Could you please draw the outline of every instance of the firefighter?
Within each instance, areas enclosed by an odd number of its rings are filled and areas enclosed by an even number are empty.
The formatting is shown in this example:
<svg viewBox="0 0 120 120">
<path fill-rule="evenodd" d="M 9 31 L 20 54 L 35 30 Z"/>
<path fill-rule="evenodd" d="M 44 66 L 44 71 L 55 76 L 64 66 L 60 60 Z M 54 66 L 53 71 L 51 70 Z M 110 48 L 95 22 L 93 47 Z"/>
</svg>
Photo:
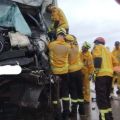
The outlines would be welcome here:
<svg viewBox="0 0 120 120">
<path fill-rule="evenodd" d="M 47 12 L 50 13 L 52 22 L 48 30 L 48 37 L 49 35 L 50 39 L 54 39 L 55 37 L 56 29 L 60 28 L 64 28 L 67 32 L 68 33 L 69 28 L 67 19 L 62 10 L 54 5 L 53 4 L 49 4 L 46 9 Z"/>
<path fill-rule="evenodd" d="M 100 115 L 100 120 L 113 120 L 112 114 L 112 110 L 110 100 L 110 95 L 112 84 L 113 70 L 113 66 L 117 64 L 117 61 L 114 61 L 116 60 L 112 58 L 114 58 L 110 52 L 111 51 L 108 51 L 104 45 L 105 45 L 105 41 L 104 38 L 100 37 L 99 37 L 97 38 L 96 38 L 94 42 L 95 44 L 94 48 L 92 52 L 94 63 L 95 70 L 96 76 L 95 84 L 96 96 L 96 101 L 99 109 Z"/>
<path fill-rule="evenodd" d="M 69 87 L 71 98 L 71 112 L 70 117 L 75 120 L 77 120 L 77 106 L 79 103 L 79 112 L 81 116 L 84 115 L 85 115 L 84 106 L 83 90 L 82 87 L 83 89 L 83 76 L 81 70 L 81 69 L 83 65 L 81 61 L 80 60 L 79 51 L 79 47 L 76 43 L 75 37 L 69 34 L 67 36 L 66 34 L 65 41 L 71 45 L 71 50 L 69 56 Z"/>
<path fill-rule="evenodd" d="M 112 52 L 112 53 L 116 58 L 118 61 L 118 65 L 120 65 L 120 42 L 118 41 L 116 41 L 115 44 L 115 48 Z M 113 82 L 113 89 L 114 87 L 114 83 L 117 79 L 117 85 L 118 89 L 117 93 L 120 94 L 120 74 L 116 74 L 114 77 Z"/>
<path fill-rule="evenodd" d="M 84 101 L 85 103 L 89 103 L 90 101 L 90 84 L 89 79 L 92 74 L 93 74 L 94 70 L 93 60 L 92 57 L 91 52 L 89 52 L 89 50 L 91 47 L 89 43 L 88 42 L 84 42 L 83 46 L 82 47 L 82 52 L 80 52 L 80 57 L 84 65 L 84 67 L 82 69 L 83 75 L 84 73 L 83 87 Z"/>
<path fill-rule="evenodd" d="M 66 32 L 64 28 L 61 28 L 57 30 L 57 39 L 49 44 L 49 53 L 50 59 L 51 69 L 53 74 L 59 76 L 61 78 L 60 85 L 60 96 L 62 100 L 63 109 L 62 116 L 62 120 L 68 120 L 69 114 L 69 95 L 68 78 L 68 57 L 70 50 L 70 45 L 66 43 L 64 39 Z M 54 100 L 53 102 L 54 104 L 58 104 L 57 101 Z"/>
</svg>

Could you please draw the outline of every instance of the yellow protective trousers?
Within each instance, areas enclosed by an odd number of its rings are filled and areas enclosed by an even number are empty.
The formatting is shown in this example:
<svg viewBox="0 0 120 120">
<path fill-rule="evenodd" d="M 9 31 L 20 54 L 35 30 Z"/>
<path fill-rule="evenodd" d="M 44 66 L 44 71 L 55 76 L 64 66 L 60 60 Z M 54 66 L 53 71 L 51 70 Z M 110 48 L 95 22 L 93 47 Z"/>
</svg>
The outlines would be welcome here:
<svg viewBox="0 0 120 120">
<path fill-rule="evenodd" d="M 90 87 L 89 74 L 88 73 L 84 73 L 83 86 L 83 91 L 84 99 L 86 102 L 90 102 Z"/>
<path fill-rule="evenodd" d="M 114 88 L 115 81 L 117 80 L 117 86 L 119 90 L 120 88 L 120 74 L 116 74 L 113 78 L 112 84 L 112 88 Z"/>
</svg>

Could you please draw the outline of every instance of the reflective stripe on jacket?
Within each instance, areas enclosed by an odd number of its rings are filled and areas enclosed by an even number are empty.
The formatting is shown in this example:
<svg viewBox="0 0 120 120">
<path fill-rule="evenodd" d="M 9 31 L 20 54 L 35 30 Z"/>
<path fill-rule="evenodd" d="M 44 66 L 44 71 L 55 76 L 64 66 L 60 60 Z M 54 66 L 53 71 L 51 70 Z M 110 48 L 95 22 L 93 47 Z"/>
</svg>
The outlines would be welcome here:
<svg viewBox="0 0 120 120">
<path fill-rule="evenodd" d="M 57 40 L 50 43 L 49 46 L 49 51 L 50 61 L 52 72 L 55 74 L 63 74 L 68 73 L 68 55 L 70 51 L 70 45 L 65 42 L 64 39 L 57 39 Z"/>
</svg>

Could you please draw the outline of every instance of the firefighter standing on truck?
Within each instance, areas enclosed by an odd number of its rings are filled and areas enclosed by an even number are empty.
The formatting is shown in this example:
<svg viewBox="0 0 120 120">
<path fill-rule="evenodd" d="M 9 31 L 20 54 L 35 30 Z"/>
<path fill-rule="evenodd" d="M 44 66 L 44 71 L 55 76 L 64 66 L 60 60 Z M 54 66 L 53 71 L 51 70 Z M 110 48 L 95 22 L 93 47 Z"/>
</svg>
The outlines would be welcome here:
<svg viewBox="0 0 120 120">
<path fill-rule="evenodd" d="M 71 98 L 71 112 L 70 116 L 72 120 L 77 120 L 77 105 L 79 105 L 79 109 L 78 109 L 81 116 L 80 115 L 81 119 L 86 116 L 82 116 L 85 115 L 84 106 L 83 90 L 83 76 L 81 70 L 83 66 L 82 62 L 80 60 L 79 51 L 79 47 L 76 43 L 76 40 L 74 36 L 69 34 L 67 36 L 66 34 L 65 41 L 71 45 L 71 50 L 69 56 L 69 87 Z"/>
<path fill-rule="evenodd" d="M 104 38 L 100 37 L 96 38 L 94 42 L 95 44 L 95 46 L 92 52 L 93 56 L 95 70 L 96 76 L 95 84 L 96 96 L 97 104 L 99 109 L 100 115 L 100 120 L 113 120 L 112 114 L 112 110 L 110 100 L 110 94 L 112 85 L 113 73 L 113 66 L 117 64 L 117 60 L 116 62 L 114 58 L 112 55 L 109 50 L 107 50 L 105 46 L 104 47 L 105 43 L 105 42 Z"/>
<path fill-rule="evenodd" d="M 115 48 L 112 52 L 112 53 L 118 61 L 118 65 L 120 65 L 120 42 L 118 41 L 116 41 L 115 44 Z M 117 85 L 118 89 L 117 94 L 120 94 L 120 74 L 116 74 L 114 77 L 113 82 L 113 88 L 114 88 L 114 83 L 116 79 L 117 81 Z M 113 90 L 114 90 L 114 89 L 113 89 Z"/>
<path fill-rule="evenodd" d="M 68 78 L 68 58 L 70 50 L 70 45 L 65 42 L 64 38 L 66 34 L 66 30 L 63 28 L 59 28 L 57 31 L 57 39 L 49 44 L 49 53 L 50 59 L 51 69 L 54 75 L 56 75 L 60 77 L 61 78 L 60 85 L 60 96 L 62 100 L 63 109 L 62 116 L 62 120 L 68 120 L 69 114 L 69 95 Z M 55 107 L 57 104 L 57 100 L 54 100 L 53 103 Z"/>
<path fill-rule="evenodd" d="M 90 54 L 89 50 L 91 47 L 91 46 L 88 42 L 84 42 L 82 48 L 82 52 L 80 52 L 80 57 L 84 65 L 84 67 L 82 69 L 83 75 L 84 73 L 83 87 L 84 101 L 85 103 L 89 103 L 91 98 L 90 97 L 90 79 L 89 81 L 90 75 L 92 75 L 94 71 L 93 59 L 91 53 Z"/>
<path fill-rule="evenodd" d="M 66 17 L 67 16 L 65 16 L 63 11 L 59 8 L 56 6 L 52 4 L 49 4 L 46 8 L 46 12 L 50 13 L 51 17 L 51 21 L 52 21 L 51 25 L 49 27 L 48 31 L 48 35 L 50 39 L 51 40 L 55 38 L 56 36 L 55 37 L 56 33 L 56 30 L 59 28 L 64 28 L 68 34 L 69 28 L 68 22 Z"/>
</svg>

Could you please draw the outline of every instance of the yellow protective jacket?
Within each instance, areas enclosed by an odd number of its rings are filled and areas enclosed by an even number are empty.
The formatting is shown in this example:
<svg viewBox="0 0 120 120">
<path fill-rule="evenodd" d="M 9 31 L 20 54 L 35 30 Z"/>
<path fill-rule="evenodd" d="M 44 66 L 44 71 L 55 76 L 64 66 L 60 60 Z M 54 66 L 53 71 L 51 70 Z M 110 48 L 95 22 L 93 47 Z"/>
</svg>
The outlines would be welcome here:
<svg viewBox="0 0 120 120">
<path fill-rule="evenodd" d="M 73 45 L 72 44 L 71 49 L 69 56 L 69 72 L 74 72 L 80 70 L 83 66 L 81 59 L 80 61 L 79 49 L 78 45 Z"/>
<path fill-rule="evenodd" d="M 82 68 L 85 73 L 91 74 L 95 71 L 94 70 L 93 58 L 90 52 L 88 51 L 84 53 L 82 52 L 80 52 L 80 58 L 82 61 L 84 66 L 82 67 L 84 68 Z"/>
<path fill-rule="evenodd" d="M 70 50 L 70 45 L 65 42 L 64 39 L 57 39 L 57 40 L 50 43 L 48 47 L 49 47 L 49 55 L 50 59 L 51 69 L 54 75 L 55 74 L 63 74 L 68 73 L 68 57 Z"/>
<path fill-rule="evenodd" d="M 118 60 L 119 66 L 120 64 L 120 47 L 117 51 L 117 49 L 114 49 L 112 52 L 113 56 L 116 56 L 114 57 Z"/>
<path fill-rule="evenodd" d="M 54 6 L 53 8 L 52 6 L 51 20 L 52 18 L 53 23 L 56 21 L 60 22 L 59 23 L 57 28 L 63 28 L 68 29 L 69 27 L 68 26 L 68 22 L 66 17 L 63 12 L 60 8 Z"/>
<path fill-rule="evenodd" d="M 112 78 L 113 74 L 113 69 L 114 65 L 117 65 L 117 61 L 116 60 L 113 56 L 111 52 L 110 54 L 110 51 L 106 49 L 107 48 L 103 45 L 99 44 L 100 45 L 96 45 L 93 50 L 92 52 L 93 56 L 93 59 L 97 57 L 101 57 L 102 58 L 102 62 L 101 67 L 98 71 L 97 74 L 97 76 L 111 76 Z"/>
</svg>

